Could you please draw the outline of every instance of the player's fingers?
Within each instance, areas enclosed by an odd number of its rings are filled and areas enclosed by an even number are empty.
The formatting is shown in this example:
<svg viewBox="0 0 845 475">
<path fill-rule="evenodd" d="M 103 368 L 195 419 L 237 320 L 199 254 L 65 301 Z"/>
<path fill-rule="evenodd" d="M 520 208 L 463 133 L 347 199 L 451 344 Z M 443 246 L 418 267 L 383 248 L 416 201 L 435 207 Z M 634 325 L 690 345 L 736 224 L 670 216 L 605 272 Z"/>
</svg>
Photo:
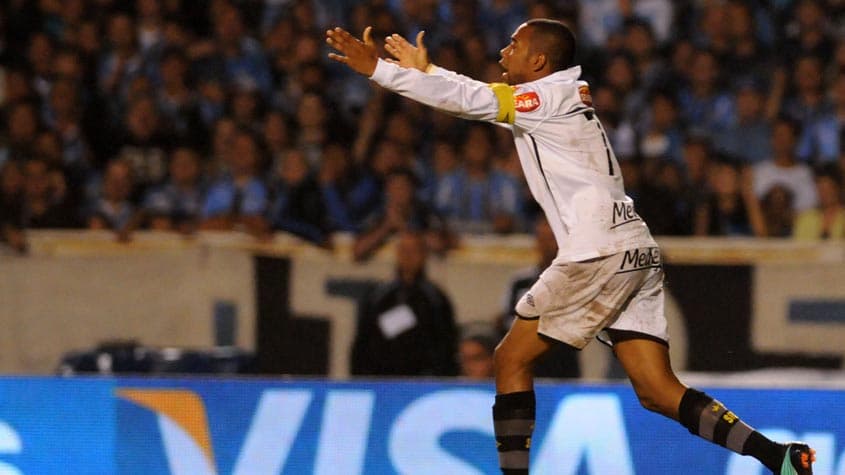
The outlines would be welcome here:
<svg viewBox="0 0 845 475">
<path fill-rule="evenodd" d="M 390 36 L 391 42 L 399 51 L 405 51 L 410 45 L 405 38 L 400 35 L 394 33 Z"/>
<path fill-rule="evenodd" d="M 374 43 L 371 36 L 372 31 L 372 27 L 371 26 L 367 26 L 364 30 L 362 36 L 363 41 L 365 45 L 371 46 L 375 44 Z"/>
<path fill-rule="evenodd" d="M 343 63 L 347 63 L 348 61 L 347 57 L 333 53 L 329 53 L 328 56 L 330 59 Z"/>
<path fill-rule="evenodd" d="M 350 33 L 339 27 L 335 28 L 327 32 L 327 36 L 333 40 L 336 44 L 341 45 L 352 42 L 357 41 Z"/>
<path fill-rule="evenodd" d="M 424 48 L 423 39 L 425 34 L 425 30 L 422 30 L 417 34 L 416 39 L 416 46 L 419 48 Z"/>
</svg>

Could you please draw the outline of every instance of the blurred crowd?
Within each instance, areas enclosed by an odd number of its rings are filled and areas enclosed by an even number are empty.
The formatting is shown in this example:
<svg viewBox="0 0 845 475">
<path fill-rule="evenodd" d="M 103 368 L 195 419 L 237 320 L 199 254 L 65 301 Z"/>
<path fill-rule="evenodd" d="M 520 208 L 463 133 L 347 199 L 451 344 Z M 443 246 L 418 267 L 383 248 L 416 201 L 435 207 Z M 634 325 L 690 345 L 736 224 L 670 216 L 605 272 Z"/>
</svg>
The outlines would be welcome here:
<svg viewBox="0 0 845 475">
<path fill-rule="evenodd" d="M 446 252 L 465 234 L 531 232 L 539 210 L 527 192 L 509 130 L 463 121 L 389 94 L 326 57 L 324 29 L 339 24 L 357 33 L 372 24 L 377 41 L 396 31 L 410 39 L 423 30 L 434 63 L 489 82 L 501 81 L 497 55 L 519 23 L 534 16 L 563 19 L 577 31 L 583 76 L 591 84 L 593 101 L 622 166 L 626 187 L 655 234 L 821 238 L 841 238 L 845 235 L 843 125 L 845 114 L 845 1 L 837 0 L 443 0 L 8 0 L 0 11 L 0 237 L 14 248 L 25 251 L 27 228 L 107 228 L 126 241 L 137 228 L 190 233 L 200 229 L 241 230 L 263 239 L 280 230 L 329 248 L 335 231 L 355 234 L 355 258 L 364 260 L 395 234 L 407 230 L 424 233 L 432 250 Z"/>
</svg>

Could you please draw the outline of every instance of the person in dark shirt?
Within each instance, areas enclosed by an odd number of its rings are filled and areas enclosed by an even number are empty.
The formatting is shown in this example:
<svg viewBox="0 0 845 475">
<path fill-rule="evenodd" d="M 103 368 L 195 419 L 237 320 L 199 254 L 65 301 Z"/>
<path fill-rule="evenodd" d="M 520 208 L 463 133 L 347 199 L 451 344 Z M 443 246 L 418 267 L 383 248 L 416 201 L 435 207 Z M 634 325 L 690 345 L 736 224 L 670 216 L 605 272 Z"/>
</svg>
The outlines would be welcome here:
<svg viewBox="0 0 845 475">
<path fill-rule="evenodd" d="M 25 227 L 31 229 L 56 229 L 81 227 L 82 223 L 76 211 L 66 200 L 64 177 L 58 170 L 51 170 L 46 161 L 39 159 L 33 159 L 25 164 L 25 200 L 23 210 L 23 222 Z"/>
<path fill-rule="evenodd" d="M 309 168 L 305 154 L 301 149 L 290 149 L 283 156 L 281 162 L 276 167 L 272 190 L 274 196 L 268 218 L 273 229 L 289 232 L 318 245 L 325 246 L 330 246 L 330 235 L 326 221 L 326 214 L 325 207 L 319 186 Z"/>
<path fill-rule="evenodd" d="M 427 253 L 425 239 L 420 232 L 405 231 L 400 234 L 396 246 L 396 278 L 392 281 L 377 286 L 360 301 L 358 315 L 357 332 L 351 355 L 351 371 L 353 375 L 452 376 L 457 375 L 457 329 L 454 321 L 452 305 L 448 296 L 425 276 L 425 266 Z"/>
<path fill-rule="evenodd" d="M 169 166 L 168 179 L 164 184 L 152 188 L 146 194 L 143 205 L 151 229 L 158 230 L 173 230 L 186 234 L 190 234 L 197 230 L 204 200 L 204 189 L 202 182 L 200 159 L 196 151 L 188 147 L 178 147 L 171 153 Z"/>
<path fill-rule="evenodd" d="M 356 236 L 353 252 L 355 260 L 360 261 L 366 260 L 376 252 L 393 236 L 402 231 L 410 230 L 424 233 L 430 250 L 439 253 L 445 252 L 454 245 L 454 238 L 450 232 L 446 223 L 434 210 L 416 197 L 417 180 L 411 171 L 401 168 L 390 172 L 385 181 L 385 200 L 382 210 L 374 214 L 363 226 L 363 231 Z"/>
<path fill-rule="evenodd" d="M 6 161 L 0 168 L 0 242 L 6 242 L 12 249 L 22 253 L 26 251 L 27 247 L 25 236 L 22 227 L 23 189 L 24 179 L 20 164 L 16 161 Z"/>
</svg>

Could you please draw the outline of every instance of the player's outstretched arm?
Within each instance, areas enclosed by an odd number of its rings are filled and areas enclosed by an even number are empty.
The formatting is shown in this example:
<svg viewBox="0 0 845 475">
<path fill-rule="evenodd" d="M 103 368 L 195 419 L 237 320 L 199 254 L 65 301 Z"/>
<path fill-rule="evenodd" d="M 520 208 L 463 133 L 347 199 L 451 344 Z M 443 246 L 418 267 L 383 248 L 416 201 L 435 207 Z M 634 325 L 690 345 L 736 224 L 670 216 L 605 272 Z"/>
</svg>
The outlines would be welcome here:
<svg viewBox="0 0 845 475">
<path fill-rule="evenodd" d="M 362 36 L 363 41 L 354 37 L 344 29 L 337 27 L 326 31 L 326 42 L 338 52 L 328 54 L 331 59 L 345 64 L 357 72 L 365 75 L 384 88 L 442 111 L 468 119 L 504 122 L 512 122 L 513 100 L 507 101 L 501 114 L 499 110 L 500 102 L 496 93 L 485 83 L 464 78 L 452 72 L 441 71 L 449 74 L 427 74 L 415 68 L 403 67 L 396 62 L 392 64 L 380 58 L 371 37 L 371 27 L 367 27 Z"/>
<path fill-rule="evenodd" d="M 341 54 L 330 53 L 329 58 L 347 65 L 358 73 L 363 74 L 369 77 L 374 73 L 378 60 L 378 53 L 375 45 L 371 37 L 372 27 L 368 26 L 364 31 L 362 36 L 362 40 L 357 39 L 344 29 L 337 27 L 326 31 L 326 40 L 329 45 Z"/>
<path fill-rule="evenodd" d="M 416 45 L 413 45 L 400 35 L 394 33 L 386 38 L 385 50 L 396 59 L 389 59 L 387 60 L 406 68 L 413 68 L 421 71 L 426 72 L 430 64 L 428 56 L 428 52 L 423 40 L 425 32 L 421 30 L 416 37 Z"/>
</svg>

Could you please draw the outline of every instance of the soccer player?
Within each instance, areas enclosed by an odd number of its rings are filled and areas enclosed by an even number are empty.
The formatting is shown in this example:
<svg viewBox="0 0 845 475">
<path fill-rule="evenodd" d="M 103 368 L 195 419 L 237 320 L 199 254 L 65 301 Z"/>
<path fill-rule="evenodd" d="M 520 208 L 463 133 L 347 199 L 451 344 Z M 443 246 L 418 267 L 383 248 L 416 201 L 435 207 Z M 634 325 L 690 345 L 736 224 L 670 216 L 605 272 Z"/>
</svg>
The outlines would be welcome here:
<svg viewBox="0 0 845 475">
<path fill-rule="evenodd" d="M 511 42 L 500 51 L 503 83 L 486 84 L 430 64 L 420 34 L 415 47 L 396 34 L 387 38 L 386 49 L 396 60 L 380 59 L 368 27 L 360 40 L 339 27 L 327 31 L 327 43 L 338 52 L 328 55 L 396 93 L 463 118 L 497 123 L 510 127 L 529 188 L 546 215 L 559 245 L 557 257 L 515 307 L 517 320 L 497 348 L 495 356 L 496 397 L 493 414 L 500 466 L 504 474 L 528 474 L 530 440 L 535 418 L 532 365 L 557 340 L 581 349 L 595 337 L 610 345 L 628 375 L 643 407 L 678 421 L 692 433 L 741 454 L 753 456 L 776 474 L 811 475 L 815 452 L 804 443 L 775 443 L 741 421 L 737 416 L 707 394 L 685 386 L 676 378 L 669 363 L 667 326 L 663 311 L 663 276 L 660 251 L 624 189 L 620 169 L 603 128 L 593 109 L 588 84 L 579 80 L 580 67 L 572 64 L 576 45 L 573 33 L 561 22 L 536 18 L 519 26 L 511 37 Z"/>
</svg>

